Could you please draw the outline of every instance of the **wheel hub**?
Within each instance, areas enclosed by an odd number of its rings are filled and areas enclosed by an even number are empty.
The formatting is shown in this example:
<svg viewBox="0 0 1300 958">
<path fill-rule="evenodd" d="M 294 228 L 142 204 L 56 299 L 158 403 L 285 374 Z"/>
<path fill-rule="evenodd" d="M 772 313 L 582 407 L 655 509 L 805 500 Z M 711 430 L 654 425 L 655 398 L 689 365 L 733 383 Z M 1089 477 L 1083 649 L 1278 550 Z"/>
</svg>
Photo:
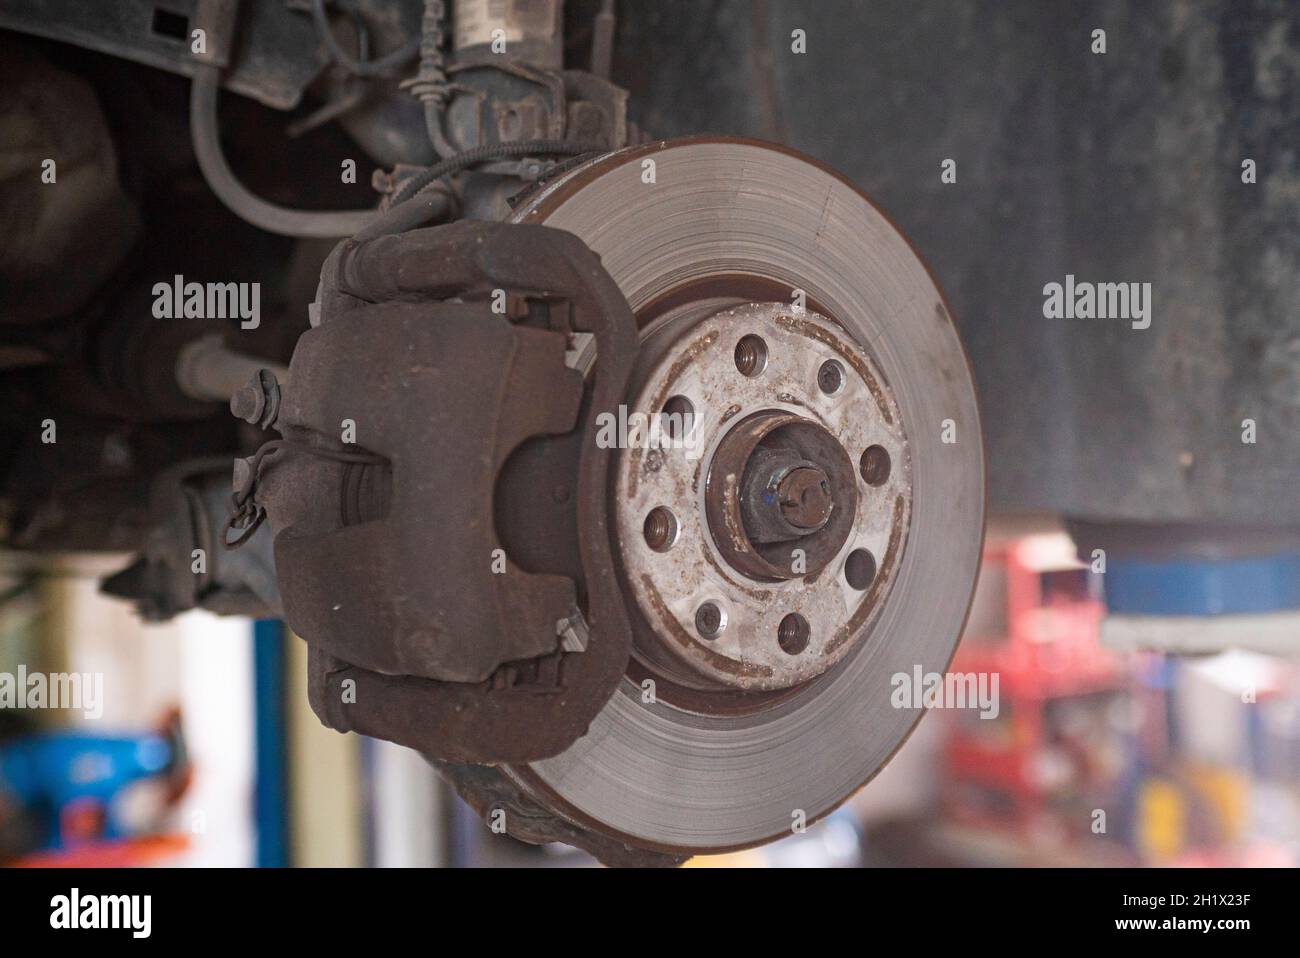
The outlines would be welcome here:
<svg viewBox="0 0 1300 958">
<path fill-rule="evenodd" d="M 819 676 L 853 649 L 873 608 L 886 597 L 907 527 L 910 495 L 906 436 L 887 384 L 868 357 L 825 317 L 777 303 L 751 304 L 705 312 L 691 309 L 647 332 L 639 387 L 628 418 L 665 424 L 620 455 L 615 488 L 616 535 L 630 590 L 655 636 L 636 648 L 648 668 L 685 685 L 767 691 L 789 688 Z M 886 482 L 870 486 L 853 464 L 870 449 L 900 465 Z"/>
</svg>

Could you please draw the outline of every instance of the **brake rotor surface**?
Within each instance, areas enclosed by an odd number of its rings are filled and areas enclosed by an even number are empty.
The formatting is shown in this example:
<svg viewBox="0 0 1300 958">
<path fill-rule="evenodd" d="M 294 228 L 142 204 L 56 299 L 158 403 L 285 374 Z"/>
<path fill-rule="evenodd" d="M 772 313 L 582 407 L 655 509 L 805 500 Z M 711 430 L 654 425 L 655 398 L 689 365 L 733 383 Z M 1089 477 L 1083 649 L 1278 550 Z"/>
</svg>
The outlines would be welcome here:
<svg viewBox="0 0 1300 958">
<path fill-rule="evenodd" d="M 792 826 L 824 816 L 880 770 L 919 720 L 922 710 L 895 706 L 895 675 L 945 671 L 965 622 L 984 538 L 984 467 L 977 405 L 969 367 L 941 293 L 903 236 L 853 185 L 791 150 L 751 141 L 697 137 L 635 147 L 581 164 L 536 193 L 515 211 L 514 220 L 571 230 L 595 251 L 630 303 L 642 328 L 642 357 L 626 410 L 656 415 L 665 372 L 690 344 L 712 336 L 709 366 L 682 379 L 696 428 L 708 435 L 694 465 L 646 471 L 644 449 L 624 448 L 610 496 L 620 570 L 634 615 L 636 654 L 623 684 L 580 740 L 556 758 L 503 769 L 527 794 L 570 823 L 640 848 L 689 854 L 746 847 L 789 834 Z M 800 575 L 780 571 L 788 553 L 801 546 L 811 567 Z M 761 364 L 740 341 L 752 333 L 765 340 L 763 375 L 748 375 Z M 730 475 L 732 495 L 706 496 L 711 477 Z M 674 524 L 649 513 L 671 498 Z M 785 626 L 792 609 L 806 620 L 798 636 Z M 849 567 L 854 551 L 869 551 L 871 564 Z M 722 609 L 699 611 L 710 594 Z M 745 533 L 727 547 L 727 528 Z"/>
</svg>

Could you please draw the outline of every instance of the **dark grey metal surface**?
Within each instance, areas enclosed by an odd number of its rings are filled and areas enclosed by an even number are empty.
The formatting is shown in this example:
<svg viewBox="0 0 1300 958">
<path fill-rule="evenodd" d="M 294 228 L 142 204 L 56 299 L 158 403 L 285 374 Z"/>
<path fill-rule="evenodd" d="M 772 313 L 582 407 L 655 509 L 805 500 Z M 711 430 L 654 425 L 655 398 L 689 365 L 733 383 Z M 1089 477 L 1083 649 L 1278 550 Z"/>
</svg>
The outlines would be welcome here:
<svg viewBox="0 0 1300 958">
<path fill-rule="evenodd" d="M 983 405 L 992 507 L 1129 520 L 1300 521 L 1300 224 L 1300 4 L 1278 0 L 1141 5 L 1112 2 L 850 2 L 846 0 L 666 0 L 622 5 L 614 77 L 631 88 L 634 120 L 659 137 L 709 130 L 785 141 L 843 172 L 881 204 L 914 243 L 948 293 L 976 374 Z M 1151 282 L 1154 308 L 1151 328 L 1137 331 L 1121 320 L 1044 319 L 1043 286 L 1071 274 L 1091 282 Z M 791 54 L 791 30 L 806 30 L 808 53 Z M 1107 30 L 1107 53 L 1090 52 L 1092 29 Z M 1257 161 L 1258 183 L 1242 184 L 1242 159 Z M 941 183 L 941 162 L 957 160 L 957 183 Z M 1258 423 L 1258 443 L 1240 441 L 1245 417 Z"/>
<path fill-rule="evenodd" d="M 3 0 L 0 4 L 0 27 L 63 41 L 188 76 L 193 70 L 189 32 L 200 24 L 195 19 L 200 0 L 116 0 L 110 2 L 79 0 Z M 224 82 L 225 87 L 273 107 L 286 110 L 298 104 L 305 88 L 325 65 L 310 18 L 281 0 L 245 0 L 239 6 L 232 68 Z M 213 38 L 211 42 L 218 49 L 226 45 Z"/>
<path fill-rule="evenodd" d="M 192 608 L 262 618 L 283 616 L 272 552 L 272 538 L 269 528 L 262 529 L 239 551 L 224 550 L 219 543 L 230 499 L 230 461 L 225 457 L 189 461 L 161 472 L 153 483 L 149 504 L 150 524 L 142 552 L 131 565 L 104 580 L 100 589 L 107 594 L 134 602 L 138 613 L 147 621 L 161 621 Z"/>
<path fill-rule="evenodd" d="M 287 623 L 311 646 L 310 702 L 325 725 L 397 741 L 444 760 L 470 762 L 528 761 L 557 754 L 582 735 L 621 679 L 630 649 L 629 628 L 617 580 L 602 495 L 613 451 L 595 446 L 596 418 L 621 400 L 635 350 L 635 318 L 597 258 L 574 236 L 542 228 L 466 222 L 340 244 L 323 271 L 319 325 L 298 340 L 276 428 L 283 436 L 275 457 L 251 462 L 257 496 L 275 528 L 275 560 Z M 498 484 L 515 453 L 567 434 L 577 435 L 563 485 Z M 564 514 L 570 528 L 516 554 L 497 531 L 496 512 L 511 491 L 525 497 L 512 508 Z M 569 335 L 593 335 L 601 367 L 589 390 L 565 359 Z M 363 451 L 383 475 L 352 480 L 348 471 Z M 354 448 L 340 448 L 337 429 L 347 420 L 357 429 Z M 508 314 L 495 313 L 489 302 L 497 289 L 506 291 Z M 575 649 L 566 640 L 569 629 L 583 633 Z"/>
</svg>

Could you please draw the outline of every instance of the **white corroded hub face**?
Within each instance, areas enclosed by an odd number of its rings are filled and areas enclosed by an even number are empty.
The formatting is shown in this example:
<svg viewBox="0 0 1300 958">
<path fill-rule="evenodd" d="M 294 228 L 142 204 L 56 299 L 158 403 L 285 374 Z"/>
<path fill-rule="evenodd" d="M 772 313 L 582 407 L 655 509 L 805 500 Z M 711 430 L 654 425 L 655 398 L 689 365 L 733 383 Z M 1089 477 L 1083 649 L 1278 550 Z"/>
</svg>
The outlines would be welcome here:
<svg viewBox="0 0 1300 958">
<path fill-rule="evenodd" d="M 661 643 L 690 675 L 730 687 L 766 690 L 785 688 L 821 674 L 850 651 L 887 590 L 905 542 L 911 497 L 907 441 L 900 413 L 879 370 L 843 330 L 821 315 L 780 304 L 749 304 L 716 312 L 682 330 L 653 366 L 629 411 L 629 421 L 660 427 L 640 430 L 620 453 L 615 492 L 617 538 L 631 595 Z M 745 461 L 723 455 L 738 427 L 764 413 L 776 424 L 800 425 L 838 450 L 801 456 L 806 463 L 838 454 L 844 468 L 822 472 L 831 491 L 831 516 L 822 532 L 836 533 L 819 558 L 814 536 L 757 545 L 733 522 L 709 524 L 709 500 L 732 505 L 741 490 Z M 762 550 L 774 574 L 757 575 L 733 561 L 737 545 L 743 551 Z"/>
</svg>

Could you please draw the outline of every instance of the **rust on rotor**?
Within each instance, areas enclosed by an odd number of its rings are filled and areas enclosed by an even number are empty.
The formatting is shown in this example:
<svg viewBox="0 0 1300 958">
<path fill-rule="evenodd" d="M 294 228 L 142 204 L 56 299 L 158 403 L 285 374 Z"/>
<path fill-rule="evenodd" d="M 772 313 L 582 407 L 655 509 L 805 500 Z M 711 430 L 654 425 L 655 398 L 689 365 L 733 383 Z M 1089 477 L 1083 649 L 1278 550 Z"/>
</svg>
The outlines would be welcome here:
<svg viewBox="0 0 1300 958">
<path fill-rule="evenodd" d="M 906 731 L 896 732 L 889 713 L 847 727 L 841 719 L 851 703 L 880 697 L 855 676 L 864 663 L 857 640 L 893 642 L 897 631 L 877 636 L 873 624 L 897 578 L 912 565 L 903 562 L 912 505 L 912 456 L 903 426 L 917 402 L 899 412 L 884 372 L 902 375 L 892 338 L 885 343 L 886 371 L 874 364 L 875 352 L 861 364 L 855 361 L 855 345 L 869 351 L 877 344 L 869 330 L 890 313 L 864 276 L 881 270 L 864 268 L 862 280 L 832 270 L 833 264 L 801 261 L 795 248 L 788 263 L 778 259 L 779 251 L 746 247 L 740 235 L 732 247 L 726 230 L 672 205 L 677 198 L 726 190 L 726 167 L 749 159 L 750 148 L 803 163 L 755 160 L 766 201 L 758 202 L 759 193 L 719 200 L 761 213 L 786 209 L 798 217 L 803 211 L 798 190 L 839 201 L 862 195 L 841 177 L 792 151 L 753 141 L 708 137 L 637 147 L 590 162 L 551 182 L 517 209 L 519 222 L 544 222 L 566 205 L 556 223 L 591 241 L 621 285 L 644 332 L 679 308 L 710 299 L 719 309 L 751 303 L 788 304 L 793 286 L 807 286 L 809 310 L 832 321 L 824 328 L 832 341 L 842 338 L 849 355 L 817 336 L 804 337 L 831 350 L 859 382 L 863 408 L 887 427 L 883 432 L 856 431 L 847 451 L 862 514 L 875 517 L 838 559 L 866 544 L 880 564 L 865 591 L 851 583 L 843 561 L 834 561 L 817 574 L 776 583 L 762 590 L 778 621 L 744 633 L 772 647 L 780 643 L 792 660 L 811 655 L 834 660 L 796 685 L 751 688 L 704 685 L 693 675 L 680 685 L 680 671 L 665 672 L 641 654 L 670 635 L 672 645 L 694 651 L 703 646 L 693 627 L 699 603 L 660 591 L 660 582 L 652 581 L 658 600 L 653 610 L 641 605 L 633 609 L 634 653 L 623 689 L 594 727 L 589 747 L 570 758 L 533 765 L 509 765 L 507 775 L 567 820 L 640 849 L 718 851 L 761 843 L 780 828 L 764 818 L 772 799 L 748 800 L 748 792 L 727 793 L 737 777 L 691 776 L 665 795 L 661 783 L 673 780 L 665 771 L 679 755 L 702 757 L 725 743 L 717 736 L 772 725 L 774 732 L 755 755 L 789 751 L 791 722 L 813 728 L 815 702 L 836 701 L 824 722 L 839 721 L 840 742 L 867 736 L 873 756 L 880 741 L 891 754 Z M 775 480 L 775 503 L 782 518 L 800 529 L 831 522 L 841 506 L 833 494 L 819 498 L 820 479 L 786 465 Z M 865 198 L 850 211 L 847 206 L 817 226 L 817 239 L 842 250 L 857 250 L 856 236 L 889 252 L 908 244 L 879 226 Z M 617 561 L 626 586 L 638 581 L 629 574 L 628 551 L 655 551 L 641 533 L 652 500 L 642 495 L 644 484 L 667 492 L 668 485 L 655 486 L 673 466 L 666 456 L 654 477 L 638 468 L 638 500 L 627 525 L 636 535 L 627 537 L 619 520 Z M 816 618 L 792 619 L 789 604 L 803 587 L 830 588 L 844 591 L 847 618 L 839 631 L 818 631 Z M 748 576 L 730 574 L 729 564 L 717 557 L 711 536 L 690 540 L 687 528 L 672 558 L 687 559 L 715 585 L 730 589 Z M 771 394 L 783 411 L 817 420 L 827 411 L 826 397 L 839 388 L 812 376 L 812 391 L 798 388 Z M 691 151 L 670 165 L 662 160 L 660 179 L 665 188 L 653 201 L 633 200 L 632 169 L 641 159 L 678 150 Z M 716 438 L 757 410 L 752 403 L 701 404 L 693 393 L 688 396 L 706 415 Z M 653 236 L 656 250 L 681 249 L 672 237 L 708 237 L 712 246 L 688 263 L 683 255 L 661 257 L 662 264 L 647 264 L 645 238 Z M 745 817 L 743 827 L 696 817 L 680 828 L 671 812 L 716 807 L 723 797 Z M 635 230 L 608 219 L 609 201 L 628 182 L 628 199 L 640 213 Z M 677 487 L 703 506 L 709 459 L 693 464 Z M 659 701 L 637 705 L 640 683 L 654 680 Z M 848 680 L 861 695 L 821 696 L 823 689 Z M 691 170 L 717 165 L 716 174 L 691 178 L 688 185 L 676 174 L 692 163 Z M 845 792 L 810 809 L 809 820 L 823 816 L 849 793 Z M 850 771 L 855 784 L 868 779 L 879 765 L 879 759 Z M 665 207 L 673 223 L 682 220 L 695 231 L 671 228 L 650 214 Z M 803 171 L 817 169 L 843 185 L 845 193 L 837 196 L 824 179 Z M 720 634 L 735 636 L 745 609 L 732 608 L 732 627 Z M 641 774 L 621 757 L 635 754 L 652 770 Z M 743 505 L 743 469 L 735 482 L 732 501 Z M 782 803 L 804 798 L 773 782 Z M 925 656 L 946 640 L 945 635 L 925 637 Z M 784 202 L 781 190 L 765 188 L 788 180 L 793 200 Z M 872 444 L 885 447 L 887 459 L 866 455 Z M 737 365 L 739 376 L 760 365 L 747 359 Z M 923 268 L 902 278 L 925 285 Z M 734 344 L 724 333 L 718 353 L 728 353 Z M 733 593 L 749 603 L 751 594 L 737 588 Z M 799 315 L 786 305 L 782 313 L 794 321 Z M 835 305 L 845 306 L 853 315 L 837 315 Z M 600 187 L 568 204 L 600 180 Z M 793 744 L 807 753 L 812 742 Z M 801 221 L 791 232 L 796 237 L 805 225 Z M 620 510 L 624 498 L 619 495 L 612 507 Z M 686 526 L 698 518 L 678 516 Z M 628 810 L 646 805 L 646 815 Z M 850 231 L 835 223 L 847 219 Z M 677 394 L 667 390 L 661 400 Z"/>
</svg>

